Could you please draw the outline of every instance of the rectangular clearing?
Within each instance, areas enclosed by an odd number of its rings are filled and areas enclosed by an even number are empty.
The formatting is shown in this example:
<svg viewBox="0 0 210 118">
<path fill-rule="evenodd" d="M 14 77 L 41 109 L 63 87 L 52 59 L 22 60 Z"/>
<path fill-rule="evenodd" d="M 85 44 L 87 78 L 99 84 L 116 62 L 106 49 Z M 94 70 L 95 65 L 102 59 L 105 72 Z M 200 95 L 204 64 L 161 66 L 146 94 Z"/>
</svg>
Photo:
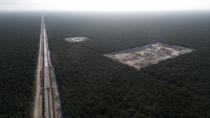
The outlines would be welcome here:
<svg viewBox="0 0 210 118">
<path fill-rule="evenodd" d="M 192 49 L 175 45 L 171 45 L 160 43 L 152 43 L 154 44 L 145 45 L 147 46 L 137 47 L 133 48 L 119 51 L 112 52 L 104 54 L 105 56 L 118 61 L 124 64 L 140 69 L 149 65 L 158 63 L 158 62 L 171 58 L 175 57 L 180 55 L 189 53 L 193 51 Z"/>
</svg>

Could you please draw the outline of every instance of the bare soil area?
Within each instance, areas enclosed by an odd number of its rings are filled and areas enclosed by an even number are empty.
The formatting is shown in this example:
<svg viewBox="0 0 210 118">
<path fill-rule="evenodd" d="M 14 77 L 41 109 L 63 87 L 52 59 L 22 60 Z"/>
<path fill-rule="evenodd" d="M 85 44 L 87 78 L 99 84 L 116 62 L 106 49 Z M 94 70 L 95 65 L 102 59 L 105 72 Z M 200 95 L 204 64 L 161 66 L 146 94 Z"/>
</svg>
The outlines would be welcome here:
<svg viewBox="0 0 210 118">
<path fill-rule="evenodd" d="M 149 65 L 158 63 L 158 62 L 181 55 L 185 54 L 190 53 L 193 51 L 192 49 L 180 46 L 175 45 L 171 45 L 160 43 L 152 43 L 154 44 L 145 45 L 147 46 L 137 47 L 133 48 L 119 51 L 112 52 L 104 54 L 105 56 L 118 61 L 124 64 L 125 64 L 129 65 L 138 69 L 140 69 Z"/>
<path fill-rule="evenodd" d="M 67 38 L 65 40 L 73 43 L 77 43 L 82 42 L 87 40 L 91 40 L 89 38 L 80 36 L 81 37 L 77 37 Z"/>
</svg>

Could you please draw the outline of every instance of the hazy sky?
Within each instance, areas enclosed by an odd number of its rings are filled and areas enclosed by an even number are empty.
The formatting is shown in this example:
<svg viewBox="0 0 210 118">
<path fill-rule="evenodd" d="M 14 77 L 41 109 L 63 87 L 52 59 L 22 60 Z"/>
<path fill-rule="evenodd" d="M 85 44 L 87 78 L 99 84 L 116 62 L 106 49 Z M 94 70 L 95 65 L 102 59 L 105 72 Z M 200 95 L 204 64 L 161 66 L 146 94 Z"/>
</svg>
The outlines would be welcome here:
<svg viewBox="0 0 210 118">
<path fill-rule="evenodd" d="M 174 10 L 205 10 L 210 9 L 210 0 L 0 0 L 0 10 L 59 10 L 80 11 L 155 11 Z"/>
</svg>

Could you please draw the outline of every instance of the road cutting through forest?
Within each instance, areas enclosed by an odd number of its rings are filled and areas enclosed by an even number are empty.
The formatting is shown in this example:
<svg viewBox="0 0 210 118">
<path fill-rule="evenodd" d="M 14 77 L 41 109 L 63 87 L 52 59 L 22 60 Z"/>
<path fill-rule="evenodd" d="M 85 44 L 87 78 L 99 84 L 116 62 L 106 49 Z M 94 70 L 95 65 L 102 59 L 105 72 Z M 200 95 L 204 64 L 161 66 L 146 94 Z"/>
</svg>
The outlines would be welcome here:
<svg viewBox="0 0 210 118">
<path fill-rule="evenodd" d="M 41 23 L 41 29 L 39 47 L 39 52 L 37 65 L 36 76 L 36 90 L 34 106 L 33 118 L 62 118 L 61 105 L 58 89 L 56 77 L 54 72 L 54 68 L 51 62 L 50 53 L 50 51 L 48 46 L 47 31 L 44 16 L 42 16 Z"/>
</svg>

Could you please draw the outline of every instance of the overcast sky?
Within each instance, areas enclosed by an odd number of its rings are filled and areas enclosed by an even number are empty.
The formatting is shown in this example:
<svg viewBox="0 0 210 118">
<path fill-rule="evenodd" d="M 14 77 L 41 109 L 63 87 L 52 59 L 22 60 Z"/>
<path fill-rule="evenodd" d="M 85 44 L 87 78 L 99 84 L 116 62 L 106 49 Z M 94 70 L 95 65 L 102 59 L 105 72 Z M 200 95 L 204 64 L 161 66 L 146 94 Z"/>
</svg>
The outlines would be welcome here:
<svg viewBox="0 0 210 118">
<path fill-rule="evenodd" d="M 180 10 L 206 10 L 210 9 L 210 0 L 0 0 L 0 10 L 50 10 L 54 10 L 83 11 L 149 11 Z"/>
</svg>

